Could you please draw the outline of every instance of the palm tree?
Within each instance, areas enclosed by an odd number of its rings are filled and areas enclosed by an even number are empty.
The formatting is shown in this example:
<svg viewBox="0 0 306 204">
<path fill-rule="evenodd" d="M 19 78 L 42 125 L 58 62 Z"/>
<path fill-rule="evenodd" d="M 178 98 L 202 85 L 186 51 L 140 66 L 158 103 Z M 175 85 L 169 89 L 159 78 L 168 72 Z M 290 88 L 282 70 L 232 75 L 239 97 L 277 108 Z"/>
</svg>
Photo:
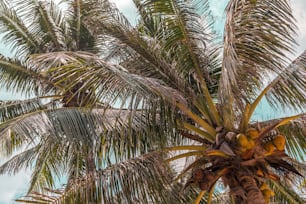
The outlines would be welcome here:
<svg viewBox="0 0 306 204">
<path fill-rule="evenodd" d="M 139 93 L 128 87 L 120 87 L 105 81 L 105 90 L 108 90 L 108 94 L 99 95 L 94 84 L 90 88 L 82 89 L 83 83 L 79 73 L 67 78 L 53 74 L 53 67 L 66 66 L 66 72 L 74 73 L 75 69 L 105 57 L 102 44 L 109 39 L 91 34 L 83 23 L 84 9 L 84 2 L 77 0 L 67 1 L 57 4 L 52 1 L 29 0 L 25 1 L 0 1 L 0 27 L 4 35 L 3 40 L 11 50 L 11 56 L 0 56 L 0 70 L 1 86 L 12 92 L 17 91 L 27 96 L 26 100 L 10 101 L 1 101 L 0 114 L 0 131 L 1 155 L 11 158 L 0 167 L 0 173 L 15 173 L 25 168 L 31 168 L 33 171 L 28 192 L 44 192 L 48 189 L 56 188 L 58 179 L 66 178 L 68 185 L 76 179 L 80 179 L 99 168 L 104 168 L 118 161 L 118 167 L 106 171 L 114 177 L 120 177 L 122 169 L 129 167 L 131 172 L 134 168 L 144 174 L 153 175 L 151 182 L 145 183 L 135 182 L 134 188 L 141 190 L 144 195 L 155 191 L 159 188 L 148 191 L 148 184 L 164 187 L 168 180 L 155 180 L 163 169 L 162 166 L 154 165 L 159 158 L 155 156 L 147 156 L 146 165 L 152 165 L 152 169 L 145 169 L 142 159 L 134 159 L 134 163 L 129 166 L 122 163 L 125 159 L 134 157 L 154 146 L 163 147 L 166 136 L 157 130 L 164 126 L 156 116 L 148 115 L 146 110 L 137 110 L 133 107 L 139 107 Z M 113 108 L 109 106 L 119 99 L 127 108 Z M 129 104 L 121 100 L 130 94 L 133 100 Z M 139 181 L 140 175 L 136 175 L 129 178 Z M 35 199 L 39 196 L 30 195 Z M 88 105 L 91 110 L 85 110 Z M 117 187 L 112 182 L 113 188 Z"/>
<path fill-rule="evenodd" d="M 287 57 L 295 43 L 295 27 L 289 1 L 241 0 L 230 0 L 226 9 L 226 20 L 223 46 L 218 45 L 218 41 L 212 31 L 211 22 L 207 1 L 193 0 L 133 0 L 139 12 L 140 20 L 136 26 L 130 25 L 127 19 L 111 4 L 106 0 L 82 1 L 83 14 L 81 21 L 90 34 L 100 40 L 95 46 L 103 50 L 103 54 L 84 52 L 80 53 L 73 50 L 62 51 L 60 64 L 54 53 L 39 54 L 34 60 L 37 67 L 48 67 L 50 79 L 72 93 L 68 97 L 94 108 L 98 101 L 105 101 L 106 96 L 112 96 L 115 92 L 123 102 L 128 102 L 133 113 L 143 111 L 144 115 L 155 120 L 142 120 L 141 129 L 148 135 L 141 138 L 136 138 L 136 144 L 143 140 L 146 147 L 127 155 L 121 145 L 107 149 L 115 151 L 126 160 L 102 169 L 93 168 L 70 178 L 68 184 L 64 189 L 30 193 L 26 199 L 31 202 L 70 203 L 87 202 L 108 203 L 187 203 L 194 198 L 195 202 L 220 203 L 222 199 L 237 203 L 267 203 L 272 200 L 283 203 L 305 203 L 297 191 L 305 188 L 305 138 L 305 114 L 301 114 L 267 121 L 252 121 L 252 114 L 264 96 L 274 108 L 280 111 L 287 107 L 304 112 L 306 104 L 305 89 L 306 50 L 291 63 Z M 18 122 L 9 127 L 17 135 L 28 135 L 31 133 L 22 131 L 26 124 Z M 96 151 L 90 160 L 97 164 L 101 156 Z M 57 127 L 63 127 L 67 118 L 56 120 Z M 187 159 L 182 170 L 176 167 L 181 159 Z M 152 129 L 164 142 L 158 143 L 155 134 L 150 134 Z M 58 161 L 72 157 L 60 154 Z M 32 125 L 37 124 L 45 129 L 46 125 L 35 121 Z M 124 145 L 129 144 L 130 140 L 118 140 Z M 138 126 L 137 119 L 128 123 Z M 8 165 L 12 171 L 17 165 Z M 100 128 L 93 128 L 92 132 L 97 132 Z M 93 148 L 84 143 L 87 150 Z M 58 170 L 58 166 L 52 166 L 54 171 Z M 72 141 L 74 135 L 66 137 Z M 104 136 L 93 140 L 104 140 Z M 84 129 L 90 127 L 88 122 Z M 133 128 L 137 134 L 139 129 Z"/>
</svg>

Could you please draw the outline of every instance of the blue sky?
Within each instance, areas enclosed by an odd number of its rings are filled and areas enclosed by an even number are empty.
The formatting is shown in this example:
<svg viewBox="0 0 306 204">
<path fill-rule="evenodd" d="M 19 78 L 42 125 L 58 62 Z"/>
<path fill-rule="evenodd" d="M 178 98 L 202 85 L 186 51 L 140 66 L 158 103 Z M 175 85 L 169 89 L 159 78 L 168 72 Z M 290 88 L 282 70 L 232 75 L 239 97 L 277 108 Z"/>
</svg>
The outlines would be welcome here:
<svg viewBox="0 0 306 204">
<path fill-rule="evenodd" d="M 0 176 L 0 204 L 6 204 L 13 203 L 13 199 L 24 192 L 29 181 L 31 173 L 28 169 L 27 171 L 23 171 L 18 174 L 13 176 L 5 175 Z M 297 40 L 299 44 L 297 48 L 297 55 L 306 49 L 306 25 L 305 21 L 306 17 L 306 0 L 291 0 L 292 4 L 293 12 L 298 24 L 299 30 L 299 36 Z M 217 22 L 216 26 L 217 26 L 220 33 L 223 29 L 223 24 L 222 24 L 224 17 L 223 11 L 226 4 L 229 0 L 210 0 L 211 4 L 211 9 L 215 18 Z M 137 17 L 135 8 L 133 7 L 132 0 L 110 0 L 116 3 L 119 8 L 130 20 L 135 22 Z M 17 94 L 11 94 L 0 91 L 0 100 L 18 99 L 21 96 Z M 0 45 L 0 54 L 8 53 L 5 47 Z M 267 110 L 266 106 L 262 105 L 260 111 L 256 114 L 260 114 L 259 112 L 263 112 Z M 1 164 L 1 157 L 0 162 Z"/>
</svg>

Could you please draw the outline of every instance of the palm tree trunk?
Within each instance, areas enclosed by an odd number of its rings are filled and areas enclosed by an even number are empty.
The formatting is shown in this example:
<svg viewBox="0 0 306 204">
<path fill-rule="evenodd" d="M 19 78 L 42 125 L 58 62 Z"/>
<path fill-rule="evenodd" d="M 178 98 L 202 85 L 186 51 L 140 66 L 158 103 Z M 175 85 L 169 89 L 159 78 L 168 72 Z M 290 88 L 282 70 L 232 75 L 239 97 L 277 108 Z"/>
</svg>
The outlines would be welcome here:
<svg viewBox="0 0 306 204">
<path fill-rule="evenodd" d="M 255 179 L 250 175 L 245 175 L 238 177 L 239 182 L 242 188 L 245 190 L 246 194 L 246 199 L 243 203 L 261 204 L 265 204 L 266 203 L 264 198 L 261 192 L 256 183 Z"/>
</svg>

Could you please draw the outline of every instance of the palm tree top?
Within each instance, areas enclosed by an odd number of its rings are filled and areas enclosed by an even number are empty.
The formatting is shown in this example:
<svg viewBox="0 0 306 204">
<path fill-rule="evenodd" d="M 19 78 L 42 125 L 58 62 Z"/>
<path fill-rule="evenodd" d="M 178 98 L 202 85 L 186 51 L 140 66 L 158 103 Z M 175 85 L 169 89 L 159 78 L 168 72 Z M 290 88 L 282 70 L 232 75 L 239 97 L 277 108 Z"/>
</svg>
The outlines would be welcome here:
<svg viewBox="0 0 306 204">
<path fill-rule="evenodd" d="M 42 200 L 49 196 L 43 192 L 57 194 L 48 188 L 53 186 L 53 174 L 60 174 L 60 167 L 69 172 L 68 186 L 54 199 L 64 203 L 76 199 L 84 199 L 87 189 L 93 196 L 86 198 L 88 202 L 143 202 L 160 202 L 169 203 L 180 190 L 177 203 L 185 203 L 189 200 L 212 202 L 220 184 L 228 188 L 221 193 L 229 193 L 232 201 L 240 203 L 247 202 L 267 203 L 274 198 L 286 202 L 304 202 L 291 186 L 299 185 L 303 187 L 305 167 L 301 162 L 305 157 L 305 114 L 267 121 L 253 122 L 251 118 L 260 101 L 265 97 L 270 104 L 281 110 L 286 107 L 304 112 L 306 107 L 305 88 L 306 51 L 290 63 L 288 56 L 296 42 L 296 28 L 289 1 L 242 0 L 230 0 L 225 10 L 226 16 L 223 43 L 217 41 L 212 28 L 208 1 L 190 0 L 134 0 L 139 16 L 137 25 L 131 25 L 124 15 L 108 0 L 66 0 L 69 13 L 64 13 L 51 1 L 26 0 L 2 3 L 1 28 L 8 31 L 7 40 L 14 44 L 17 51 L 15 58 L 0 58 L 2 82 L 8 89 L 18 87 L 25 91 L 33 91 L 39 98 L 50 97 L 53 103 L 36 104 L 35 100 L 24 103 L 6 104 L 2 116 L 11 108 L 12 114 L 7 116 L 1 125 L 1 132 L 8 155 L 11 149 L 40 138 L 35 147 L 17 156 L 1 167 L 2 172 L 11 171 L 19 164 L 26 165 L 25 161 L 36 161 L 34 177 L 30 190 L 40 183 L 36 189 L 42 191 L 28 194 L 30 200 Z M 184 170 L 180 172 L 172 169 L 173 161 L 188 157 Z M 116 111 L 107 105 L 100 108 L 103 103 L 112 103 L 119 100 L 123 106 Z M 112 164 L 109 160 L 114 150 L 117 163 L 104 170 L 103 163 Z M 114 120 L 107 114 L 118 112 Z M 155 184 L 149 174 L 160 181 Z M 126 186 L 130 181 L 135 191 Z M 264 83 L 267 76 L 276 76 Z M 157 190 L 162 188 L 170 197 Z M 24 20 L 26 15 L 31 19 L 30 23 Z M 102 189 L 111 189 L 107 195 Z M 112 121 L 116 121 L 115 125 L 106 125 Z M 81 112 L 89 107 L 90 112 Z M 50 147 L 50 141 L 57 141 Z M 159 168 L 146 168 L 152 165 Z"/>
</svg>

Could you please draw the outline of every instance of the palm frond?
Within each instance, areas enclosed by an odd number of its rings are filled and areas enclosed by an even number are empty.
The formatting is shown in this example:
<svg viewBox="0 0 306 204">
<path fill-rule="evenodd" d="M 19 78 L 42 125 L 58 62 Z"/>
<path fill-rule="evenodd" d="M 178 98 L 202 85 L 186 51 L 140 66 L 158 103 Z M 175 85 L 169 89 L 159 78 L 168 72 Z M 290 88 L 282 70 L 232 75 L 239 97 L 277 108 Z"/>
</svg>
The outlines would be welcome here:
<svg viewBox="0 0 306 204">
<path fill-rule="evenodd" d="M 88 4 L 86 8 L 88 13 L 84 19 L 84 23 L 88 28 L 89 31 L 95 35 L 99 35 L 106 34 L 111 36 L 119 40 L 123 44 L 131 48 L 140 57 L 139 60 L 142 60 L 151 64 L 148 68 L 153 68 L 155 72 L 159 74 L 159 78 L 168 83 L 172 87 L 178 87 L 177 90 L 187 91 L 188 89 L 184 81 L 173 66 L 175 66 L 175 61 L 174 63 L 171 59 L 167 59 L 167 53 L 165 53 L 161 47 L 160 43 L 155 39 L 145 36 L 130 25 L 127 19 L 113 6 L 107 1 L 103 1 L 95 4 Z M 147 71 L 146 67 L 143 67 L 143 71 Z M 99 19 L 98 21 L 95 19 Z"/>
<path fill-rule="evenodd" d="M 13 92 L 16 91 L 22 92 L 29 95 L 39 93 L 44 91 L 48 93 L 54 91 L 58 87 L 47 78 L 40 74 L 38 70 L 32 65 L 30 61 L 24 62 L 16 59 L 12 59 L 4 57 L 0 55 L 0 77 L 2 86 L 9 90 Z"/>
<path fill-rule="evenodd" d="M 55 5 L 53 1 L 26 0 L 28 1 L 15 0 L 13 3 L 15 8 L 16 6 L 17 11 L 22 19 L 26 19 L 26 22 L 29 23 L 29 29 L 31 29 L 35 35 L 41 37 L 41 45 L 44 52 L 65 49 L 65 37 L 64 32 L 62 29 L 62 24 L 58 25 L 57 23 L 61 22 L 62 14 Z"/>
<path fill-rule="evenodd" d="M 35 160 L 37 153 L 37 151 L 38 147 L 33 147 L 26 150 L 21 153 L 16 155 L 4 163 L 0 166 L 0 174 L 6 174 L 4 173 L 14 174 L 18 173 L 21 170 L 30 167 Z"/>
<path fill-rule="evenodd" d="M 25 100 L 11 101 L 1 101 L 0 104 L 0 123 L 11 119 L 16 117 L 20 115 L 26 114 L 30 112 L 38 110 L 42 108 L 42 105 L 40 99 L 36 98 L 32 99 Z"/>
<path fill-rule="evenodd" d="M 53 191 L 57 193 L 50 192 L 55 203 L 77 203 L 80 201 L 94 202 L 113 203 L 167 203 L 171 202 L 180 203 L 186 203 L 183 198 L 178 195 L 179 191 L 173 188 L 170 183 L 172 175 L 168 168 L 170 168 L 163 165 L 161 155 L 157 153 L 152 153 L 136 158 L 118 163 L 107 168 L 86 175 L 79 179 L 72 180 L 64 191 Z M 36 201 L 41 201 L 37 195 L 36 200 L 35 199 L 34 194 L 31 194 L 23 200 Z M 41 195 L 40 199 L 48 199 L 48 195 Z"/>
<path fill-rule="evenodd" d="M 207 33 L 209 25 L 205 25 L 205 20 L 196 12 L 198 12 L 194 6 L 195 2 L 193 1 L 170 1 L 142 1 L 137 4 L 140 4 L 142 9 L 147 11 L 147 16 L 144 17 L 154 18 L 156 16 L 161 19 L 161 28 L 157 37 L 161 41 L 162 47 L 167 53 L 177 64 L 175 68 L 179 73 L 186 77 L 199 83 L 199 86 L 193 86 L 194 90 L 200 87 L 207 102 L 208 112 L 215 123 L 220 124 L 220 119 L 211 98 L 209 91 L 216 90 L 212 88 L 216 86 L 219 79 L 218 74 L 221 68 L 215 65 L 219 65 L 213 61 L 217 59 L 215 57 L 216 49 L 207 47 L 212 43 L 211 34 Z M 204 11 L 208 10 L 208 2 L 204 1 L 203 5 Z"/>
<path fill-rule="evenodd" d="M 41 192 L 45 188 L 53 188 L 55 183 L 55 179 L 66 173 L 67 173 L 70 179 L 75 179 L 87 172 L 88 168 L 86 161 L 90 155 L 93 157 L 96 168 L 102 168 L 115 162 L 134 157 L 142 153 L 148 152 L 153 147 L 161 147 L 170 141 L 164 135 L 171 135 L 161 131 L 164 127 L 160 123 L 159 117 L 146 115 L 144 111 L 137 112 L 125 110 L 112 110 L 96 109 L 91 112 L 83 112 L 77 109 L 58 109 L 60 110 L 39 111 L 18 117 L 1 125 L 0 140 L 2 144 L 2 151 L 6 151 L 5 154 L 11 155 L 14 149 L 22 147 L 33 147 L 36 149 L 28 150 L 24 150 L 9 161 L 2 167 L 4 171 L 9 171 L 14 167 L 16 172 L 22 167 L 28 167 L 35 161 L 33 168 L 34 170 L 29 189 Z M 24 158 L 32 157 L 31 161 Z M 19 167 L 15 167 L 18 163 Z"/>
<path fill-rule="evenodd" d="M 78 89 L 72 94 L 76 95 L 81 92 L 85 92 L 95 94 L 93 99 L 102 101 L 107 103 L 111 103 L 120 99 L 122 104 L 130 104 L 135 100 L 142 101 L 143 105 L 147 99 L 152 99 L 154 96 L 159 95 L 172 104 L 179 102 L 186 105 L 186 99 L 180 92 L 166 85 L 160 80 L 153 78 L 145 77 L 131 73 L 120 65 L 114 64 L 101 60 L 91 53 L 83 52 L 59 52 L 57 53 L 49 53 L 40 55 L 35 58 L 35 62 L 39 64 L 39 67 L 54 67 L 49 71 L 52 75 L 51 80 L 55 83 L 61 86 L 63 82 L 68 84 L 64 86 L 72 88 L 78 85 Z M 68 83 L 66 79 L 70 79 Z M 81 86 L 77 84 L 81 82 Z M 86 100 L 85 96 L 82 100 Z M 64 64 L 64 67 L 59 65 Z M 89 90 L 96 90 L 94 92 Z M 96 101 L 92 101 L 94 104 Z"/>
<path fill-rule="evenodd" d="M 68 7 L 67 14 L 68 12 L 68 18 L 67 23 L 68 21 L 69 27 L 68 31 L 71 38 L 70 47 L 74 50 L 93 52 L 97 52 L 96 46 L 97 42 L 96 43 L 97 37 L 93 36 L 87 29 L 83 23 L 83 18 L 85 14 L 85 10 L 84 7 L 85 1 L 77 0 L 66 0 L 62 2 L 67 3 Z"/>
<path fill-rule="evenodd" d="M 292 46 L 295 42 L 294 36 L 295 32 L 294 19 L 288 1 L 278 1 L 268 2 L 263 0 L 255 1 L 249 0 L 243 1 L 235 0 L 231 0 L 226 8 L 227 15 L 225 30 L 224 53 L 220 96 L 225 99 L 233 95 L 236 102 L 239 105 L 249 102 L 256 94 L 256 90 L 262 86 L 262 78 L 269 72 L 280 73 L 288 62 L 287 53 L 292 51 Z M 226 100 L 223 103 L 225 106 L 228 101 Z"/>
<path fill-rule="evenodd" d="M 28 189 L 28 192 L 34 191 L 43 191 L 44 188 L 54 188 L 55 186 L 56 179 L 61 177 L 60 176 L 64 174 L 60 174 L 61 170 L 61 165 L 62 160 L 60 156 L 61 156 L 61 154 L 56 152 L 62 151 L 62 145 L 58 145 L 58 142 L 51 141 L 51 139 L 49 142 L 43 141 L 47 139 L 41 139 L 43 140 L 42 144 L 38 144 L 36 147 L 37 149 L 35 153 L 36 159 L 35 157 L 35 162 L 33 166 L 33 171 Z"/>
<path fill-rule="evenodd" d="M 144 22 L 148 21 L 150 24 L 154 18 L 161 19 L 158 21 L 159 25 L 155 35 L 162 43 L 165 50 L 179 63 L 178 68 L 183 73 L 188 74 L 191 68 L 195 68 L 201 70 L 201 75 L 205 76 L 206 81 L 210 86 L 211 76 L 207 73 L 215 68 L 210 65 L 211 60 L 209 55 L 207 54 L 210 50 L 209 46 L 212 42 L 212 33 L 208 33 L 210 25 L 208 14 L 199 15 L 200 12 L 209 10 L 208 5 L 208 1 L 164 1 L 148 1 L 145 0 L 141 1 L 135 1 L 136 5 L 140 11 L 140 13 Z M 147 23 L 145 25 L 152 26 Z"/>
<path fill-rule="evenodd" d="M 1 9 L 0 21 L 1 29 L 2 33 L 5 33 L 3 37 L 6 42 L 18 56 L 25 54 L 38 52 L 40 49 L 40 40 L 39 36 L 35 36 L 28 28 L 25 24 L 23 20 L 19 17 L 15 9 L 4 4 L 4 5 L 1 6 L 0 11 Z"/>
<path fill-rule="evenodd" d="M 292 189 L 293 188 L 283 183 L 272 182 L 271 184 L 272 188 L 275 193 L 275 201 L 282 203 L 291 203 L 296 204 L 305 203 L 305 199 L 304 199 Z"/>
<path fill-rule="evenodd" d="M 52 49 L 58 50 L 65 49 L 65 38 L 61 29 L 56 23 L 52 16 L 49 12 L 49 11 L 52 7 L 54 10 L 54 2 L 53 4 L 51 0 L 50 2 L 51 6 L 48 5 L 48 2 L 39 2 L 38 10 L 37 14 L 39 15 L 38 20 L 39 23 L 42 29 L 46 34 L 44 37 L 45 37 L 45 42 L 49 42 L 49 41 L 53 42 L 55 48 L 54 48 L 50 46 L 51 50 Z"/>
<path fill-rule="evenodd" d="M 305 147 L 306 142 L 305 138 L 306 130 L 305 114 L 299 118 L 290 122 L 285 125 L 278 127 L 278 130 L 281 134 L 286 136 L 286 142 L 287 140 L 286 149 L 290 156 L 295 158 L 300 161 L 303 161 L 306 145 Z M 270 124 L 275 124 L 279 121 L 281 121 L 281 119 L 273 119 L 275 120 L 265 121 L 258 124 L 262 127 L 268 126 Z"/>
<path fill-rule="evenodd" d="M 296 109 L 305 110 L 306 106 L 306 96 L 305 94 L 306 90 L 305 86 L 306 82 L 306 49 L 300 56 L 291 63 L 288 67 L 274 79 L 272 83 L 274 84 L 267 94 L 266 97 L 269 104 L 275 106 L 275 107 L 282 106 L 283 108 L 287 107 L 291 107 Z"/>
<path fill-rule="evenodd" d="M 286 148 L 287 148 L 289 154 L 298 160 L 302 161 L 305 156 L 305 151 L 306 145 L 305 147 L 306 141 L 305 137 L 306 131 L 306 124 L 305 120 L 305 116 L 301 118 L 292 122 L 287 125 L 280 127 L 279 126 L 279 131 L 283 134 L 287 136 L 287 144 Z"/>
<path fill-rule="evenodd" d="M 141 152 L 146 152 L 154 146 L 162 146 L 167 139 L 162 131 L 168 124 L 163 124 L 159 117 L 149 115 L 144 111 L 114 110 L 95 109 L 91 112 L 84 112 L 75 108 L 65 108 L 63 109 L 43 111 L 43 110 L 20 116 L 1 124 L 1 142 L 7 151 L 13 147 L 16 141 L 20 143 L 31 144 L 35 144 L 41 140 L 46 144 L 50 142 L 67 144 L 76 142 L 77 146 L 82 144 L 91 149 L 101 153 L 98 157 L 109 158 L 114 156 L 120 160 L 120 158 L 128 158 Z"/>
</svg>

